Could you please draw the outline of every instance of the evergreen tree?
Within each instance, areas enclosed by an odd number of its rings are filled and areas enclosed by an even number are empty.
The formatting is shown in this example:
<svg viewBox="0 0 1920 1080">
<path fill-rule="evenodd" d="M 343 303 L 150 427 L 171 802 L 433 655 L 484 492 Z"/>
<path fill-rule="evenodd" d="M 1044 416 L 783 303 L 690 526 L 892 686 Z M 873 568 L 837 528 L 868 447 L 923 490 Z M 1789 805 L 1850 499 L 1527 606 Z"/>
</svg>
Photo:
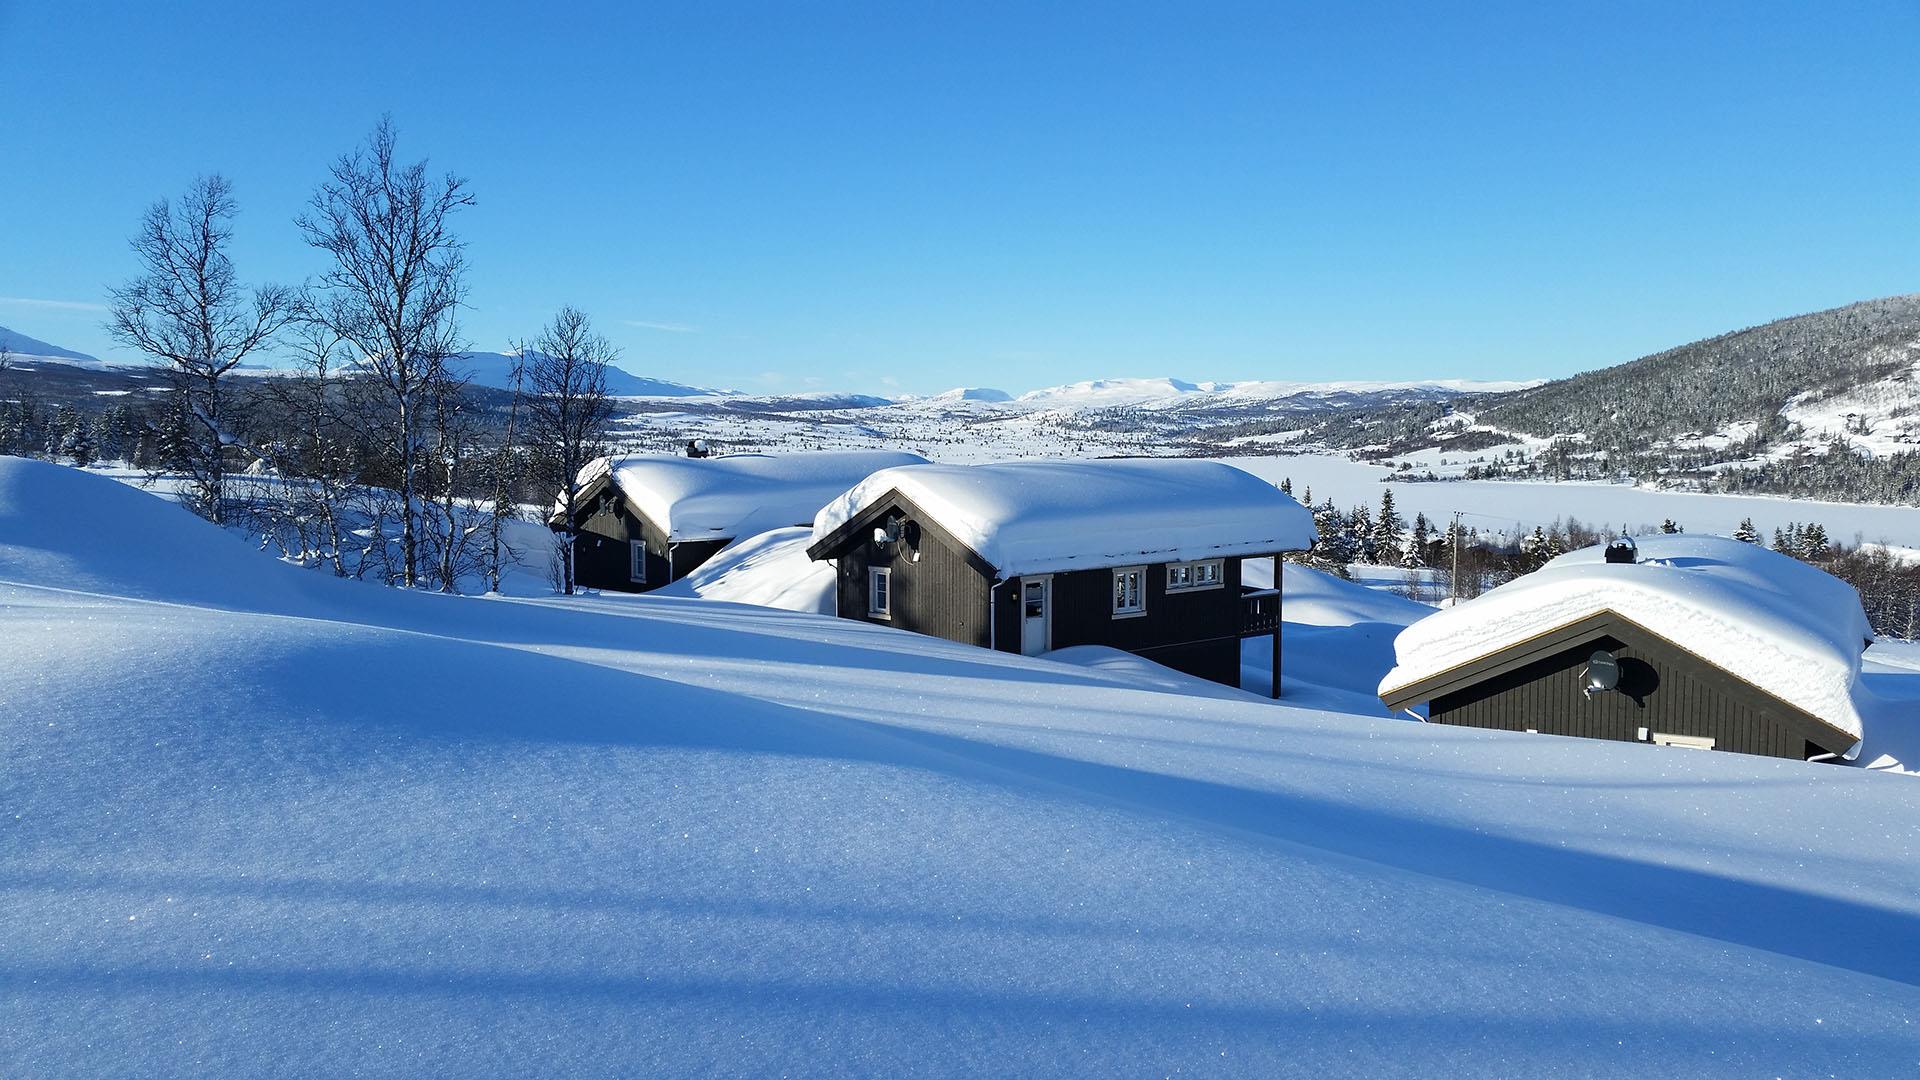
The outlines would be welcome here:
<svg viewBox="0 0 1920 1080">
<path fill-rule="evenodd" d="M 96 456 L 96 443 L 88 425 L 83 422 L 75 422 L 62 439 L 60 451 L 76 465 L 83 468 L 92 464 Z"/>
<path fill-rule="evenodd" d="M 1521 545 L 1522 561 L 1527 572 L 1539 569 L 1550 557 L 1549 550 L 1550 542 L 1542 526 L 1536 526 L 1532 533 L 1523 538 Z"/>
<path fill-rule="evenodd" d="M 1410 541 L 1407 545 L 1402 561 L 1402 566 L 1409 569 L 1417 569 L 1427 566 L 1428 548 L 1431 542 L 1431 524 L 1422 513 L 1417 513 L 1412 529 Z"/>
<path fill-rule="evenodd" d="M 1807 524 L 1801 536 L 1799 556 L 1808 562 L 1821 562 L 1827 560 L 1831 553 L 1828 539 L 1823 526 L 1816 522 Z"/>
<path fill-rule="evenodd" d="M 43 451 L 46 458 L 50 460 L 58 460 L 68 431 L 77 423 L 78 418 L 71 407 L 63 405 L 57 408 L 47 423 L 44 434 Z"/>
<path fill-rule="evenodd" d="M 1685 531 L 1672 519 L 1667 517 L 1662 523 L 1660 530 L 1663 534 L 1677 534 Z"/>
<path fill-rule="evenodd" d="M 1280 491 L 1290 497 L 1293 495 L 1293 489 L 1290 477 L 1284 477 L 1279 486 Z"/>
<path fill-rule="evenodd" d="M 1398 563 L 1403 554 L 1402 545 L 1403 520 L 1398 514 L 1394 504 L 1392 487 L 1384 488 L 1378 516 L 1375 521 L 1372 535 L 1373 547 L 1377 561 L 1385 564 Z"/>
<path fill-rule="evenodd" d="M 1319 538 L 1311 550 L 1307 565 L 1344 578 L 1349 576 L 1348 565 L 1355 560 L 1349 524 L 1330 500 L 1314 511 Z"/>
<path fill-rule="evenodd" d="M 1355 561 L 1370 564 L 1375 561 L 1373 547 L 1373 526 L 1370 509 L 1364 504 L 1356 506 L 1347 520 L 1347 530 Z"/>
<path fill-rule="evenodd" d="M 1760 543 L 1760 537 L 1750 517 L 1745 517 L 1741 522 L 1733 534 L 1734 539 L 1751 544 L 1756 544 Z"/>
<path fill-rule="evenodd" d="M 1773 533 L 1772 550 L 1785 554 L 1792 554 L 1792 549 L 1786 533 L 1777 525 Z"/>
</svg>

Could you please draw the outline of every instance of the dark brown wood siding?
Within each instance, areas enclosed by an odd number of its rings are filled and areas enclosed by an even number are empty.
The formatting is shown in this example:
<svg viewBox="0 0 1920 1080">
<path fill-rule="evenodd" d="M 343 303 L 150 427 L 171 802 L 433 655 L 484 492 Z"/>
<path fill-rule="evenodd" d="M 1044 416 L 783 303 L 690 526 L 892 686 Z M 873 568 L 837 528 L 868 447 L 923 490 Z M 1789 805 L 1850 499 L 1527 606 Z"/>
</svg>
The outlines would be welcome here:
<svg viewBox="0 0 1920 1080">
<path fill-rule="evenodd" d="M 1797 759 L 1806 757 L 1808 742 L 1835 743 L 1835 736 L 1794 715 L 1771 696 L 1659 639 L 1618 630 L 1597 635 L 1521 666 L 1439 696 L 1428 704 L 1431 722 L 1622 741 L 1638 741 L 1638 730 L 1713 738 L 1716 749 Z M 1621 662 L 1620 690 L 1587 696 L 1582 691 L 1581 672 L 1594 650 L 1612 652 Z M 1823 749 L 1842 753 L 1848 745 L 1824 745 Z"/>
<path fill-rule="evenodd" d="M 894 492 L 820 542 L 811 553 L 837 562 L 837 610 L 842 617 L 868 621 L 1010 652 L 1021 652 L 1020 578 L 998 582 L 991 567 L 906 498 Z M 1103 568 L 1052 574 L 1052 646 L 1102 645 L 1133 652 L 1179 670 L 1230 685 L 1238 685 L 1240 672 L 1241 558 L 1222 558 L 1222 583 L 1216 588 L 1167 591 L 1167 563 L 1144 565 L 1145 613 L 1116 618 L 1112 609 L 1113 569 Z M 892 569 L 892 618 L 869 616 L 869 570 L 883 566 Z M 918 525 L 918 537 L 883 546 L 872 543 L 872 527 L 892 517 Z"/>
<path fill-rule="evenodd" d="M 582 587 L 602 590 L 636 592 L 649 591 L 685 576 L 731 542 L 730 538 L 671 544 L 671 554 L 666 534 L 622 499 L 615 499 L 608 506 L 597 509 L 582 520 L 575 553 L 576 582 Z M 628 543 L 634 539 L 642 540 L 647 550 L 646 584 L 632 582 Z"/>
<path fill-rule="evenodd" d="M 970 561 L 965 550 L 936 531 L 922 526 L 916 546 L 903 541 L 881 547 L 865 535 L 850 541 L 838 558 L 838 611 L 843 616 L 984 647 L 990 644 L 988 593 L 992 581 Z M 891 619 L 869 616 L 869 568 L 885 567 L 891 570 Z"/>
<path fill-rule="evenodd" d="M 1223 558 L 1221 587 L 1168 592 L 1166 563 L 1145 564 L 1145 613 L 1117 616 L 1113 612 L 1114 571 L 1113 567 L 1052 574 L 1052 645 L 1055 649 L 1083 645 L 1103 645 L 1134 653 L 1200 677 L 1237 686 L 1239 681 L 1239 624 L 1241 608 L 1241 559 Z M 1002 627 L 1002 648 L 1019 651 L 1019 618 L 1013 613 Z M 1021 583 L 1016 578 L 1001 590 L 1008 597 L 1018 597 Z M 1002 605 L 1010 610 L 1015 606 L 1010 600 Z"/>
<path fill-rule="evenodd" d="M 678 580 L 698 568 L 731 543 L 731 538 L 683 542 L 671 545 L 670 554 L 671 569 L 670 580 Z"/>
</svg>

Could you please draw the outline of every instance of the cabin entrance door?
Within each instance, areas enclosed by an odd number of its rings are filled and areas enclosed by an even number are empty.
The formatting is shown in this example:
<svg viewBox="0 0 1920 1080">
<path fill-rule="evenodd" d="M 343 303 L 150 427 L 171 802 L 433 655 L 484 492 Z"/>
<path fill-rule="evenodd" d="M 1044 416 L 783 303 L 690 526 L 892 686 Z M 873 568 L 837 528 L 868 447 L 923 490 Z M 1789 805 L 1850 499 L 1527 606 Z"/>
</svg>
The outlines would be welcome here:
<svg viewBox="0 0 1920 1080">
<path fill-rule="evenodd" d="M 1050 649 L 1051 576 L 1022 577 L 1021 584 L 1022 635 L 1021 640 L 1021 652 L 1026 655 L 1037 655 Z"/>
</svg>

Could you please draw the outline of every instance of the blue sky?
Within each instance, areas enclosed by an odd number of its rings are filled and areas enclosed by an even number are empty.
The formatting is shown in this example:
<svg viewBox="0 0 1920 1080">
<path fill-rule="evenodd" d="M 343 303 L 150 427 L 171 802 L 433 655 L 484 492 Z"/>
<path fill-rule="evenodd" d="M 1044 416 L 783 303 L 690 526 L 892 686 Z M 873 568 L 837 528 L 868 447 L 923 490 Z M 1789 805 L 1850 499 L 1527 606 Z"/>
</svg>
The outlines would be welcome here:
<svg viewBox="0 0 1920 1080">
<path fill-rule="evenodd" d="M 147 204 L 209 170 L 231 177 L 242 205 L 236 258 L 243 277 L 296 282 L 322 266 L 290 224 L 327 165 L 391 111 L 404 154 L 468 176 L 479 203 L 461 221 L 472 268 L 468 340 L 497 350 L 568 302 L 587 310 L 641 374 L 753 390 L 933 391 L 960 384 L 1022 389 L 1095 376 L 1174 375 L 1190 379 L 1520 377 L 1568 374 L 1755 322 L 1920 287 L 1920 8 L 1913 4 L 1020 4 L 387 4 L 0 3 L 0 325 L 91 352 L 115 352 L 99 328 L 105 288 L 135 272 L 124 242 Z"/>
</svg>

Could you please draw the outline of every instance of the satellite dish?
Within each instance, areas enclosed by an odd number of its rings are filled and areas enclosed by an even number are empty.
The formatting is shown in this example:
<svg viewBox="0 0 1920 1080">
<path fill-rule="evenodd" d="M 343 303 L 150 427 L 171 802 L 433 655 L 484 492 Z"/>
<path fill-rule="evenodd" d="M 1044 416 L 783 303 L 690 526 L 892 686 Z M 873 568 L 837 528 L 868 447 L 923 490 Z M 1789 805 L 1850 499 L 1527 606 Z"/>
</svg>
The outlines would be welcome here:
<svg viewBox="0 0 1920 1080">
<path fill-rule="evenodd" d="M 1582 673 L 1582 691 L 1589 699 L 1597 693 L 1612 691 L 1618 688 L 1620 670 L 1618 661 L 1611 653 L 1602 650 L 1592 653 Z"/>
</svg>

